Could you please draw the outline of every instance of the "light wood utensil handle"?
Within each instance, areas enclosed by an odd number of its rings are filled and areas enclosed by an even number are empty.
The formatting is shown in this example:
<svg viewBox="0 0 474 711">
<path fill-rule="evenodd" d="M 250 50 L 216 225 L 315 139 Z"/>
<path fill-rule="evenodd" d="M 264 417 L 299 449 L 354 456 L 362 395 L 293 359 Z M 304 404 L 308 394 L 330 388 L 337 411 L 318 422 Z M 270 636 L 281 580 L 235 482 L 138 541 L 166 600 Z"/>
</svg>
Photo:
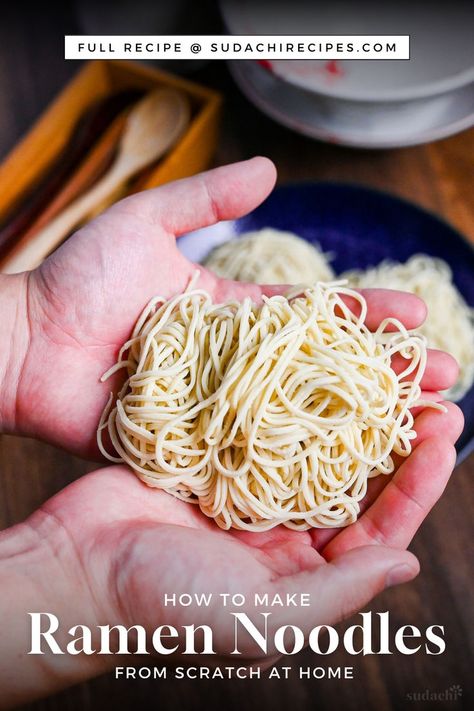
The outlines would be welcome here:
<svg viewBox="0 0 474 711">
<path fill-rule="evenodd" d="M 97 184 L 71 204 L 43 229 L 35 235 L 20 249 L 16 250 L 3 261 L 0 269 L 5 273 L 16 273 L 35 268 L 72 232 L 77 225 L 87 219 L 98 205 L 105 204 L 130 178 L 161 157 L 177 140 L 188 124 L 190 112 L 188 100 L 182 93 L 174 90 L 163 89 L 152 92 L 135 106 L 129 115 L 116 160 L 109 170 Z"/>
<path fill-rule="evenodd" d="M 42 211 L 27 231 L 21 238 L 21 243 L 25 244 L 32 235 L 36 234 L 52 221 L 57 215 L 75 200 L 93 186 L 106 172 L 110 166 L 126 124 L 128 110 L 121 113 L 112 123 L 83 160 L 76 171 L 51 201 Z M 14 249 L 21 246 L 19 241 Z"/>
<path fill-rule="evenodd" d="M 16 273 L 34 268 L 68 236 L 78 224 L 84 221 L 97 203 L 105 201 L 109 195 L 113 194 L 123 178 L 121 173 L 117 178 L 115 171 L 108 173 L 89 191 L 75 201 L 63 211 L 25 245 L 22 250 L 5 261 L 1 271 L 5 273 Z"/>
</svg>

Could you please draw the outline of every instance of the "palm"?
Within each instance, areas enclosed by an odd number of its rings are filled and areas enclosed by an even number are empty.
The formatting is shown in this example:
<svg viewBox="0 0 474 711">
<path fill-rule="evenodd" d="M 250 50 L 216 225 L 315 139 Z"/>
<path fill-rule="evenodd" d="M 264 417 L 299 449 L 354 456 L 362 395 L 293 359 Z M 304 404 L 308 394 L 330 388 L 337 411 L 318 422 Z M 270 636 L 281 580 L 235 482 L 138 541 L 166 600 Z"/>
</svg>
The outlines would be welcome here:
<svg viewBox="0 0 474 711">
<path fill-rule="evenodd" d="M 117 591 L 117 596 L 101 596 L 112 605 L 106 611 L 106 619 L 116 619 L 118 609 L 124 624 L 141 624 L 152 630 L 159 621 L 165 593 L 214 593 L 216 603 L 220 592 L 241 593 L 249 597 L 257 590 L 269 592 L 278 581 L 323 564 L 323 559 L 312 546 L 309 534 L 300 534 L 281 528 L 259 536 L 221 531 L 194 506 L 182 502 L 161 491 L 151 491 L 134 477 L 125 466 L 113 466 L 89 475 L 67 488 L 43 506 L 42 511 L 67 530 L 67 540 L 73 540 L 75 555 L 80 556 L 79 569 L 88 571 L 89 588 L 97 599 L 97 580 L 105 580 L 108 589 Z M 199 609 L 199 620 L 194 606 L 167 609 L 164 614 L 166 621 L 173 625 L 215 623 L 213 607 Z M 221 629 L 218 640 L 220 647 L 228 648 L 225 630 Z"/>
<path fill-rule="evenodd" d="M 79 453 L 90 454 L 95 452 L 95 432 L 100 415 L 114 381 L 100 383 L 100 377 L 115 360 L 120 346 L 126 341 L 139 314 L 151 297 L 159 293 L 166 298 L 184 290 L 195 267 L 180 255 L 174 240 L 160 229 L 154 231 L 153 239 L 142 240 L 134 250 L 130 247 L 137 230 L 151 229 L 138 217 L 117 228 L 117 222 L 120 212 L 116 210 L 105 215 L 78 233 L 76 237 L 32 275 L 29 286 L 32 330 L 27 364 L 49 364 L 44 377 L 38 382 L 35 370 L 27 368 L 30 377 L 23 379 L 19 403 L 28 409 L 33 398 L 39 405 L 36 413 L 39 435 Z M 214 295 L 225 290 L 218 280 L 209 274 L 201 282 Z M 107 231 L 113 236 L 109 239 L 101 239 L 101 234 Z"/>
<path fill-rule="evenodd" d="M 150 193 L 144 193 L 118 204 L 82 229 L 35 271 L 30 274 L 27 297 L 30 328 L 30 344 L 18 390 L 17 410 L 21 420 L 30 422 L 28 433 L 58 444 L 79 454 L 89 456 L 97 454 L 95 435 L 98 421 L 111 389 L 117 385 L 117 378 L 101 384 L 100 377 L 116 359 L 119 348 L 129 336 L 134 323 L 146 303 L 158 293 L 166 298 L 184 290 L 196 267 L 182 256 L 176 246 L 175 235 L 166 224 L 166 215 L 156 217 L 150 213 Z M 199 284 L 219 299 L 243 294 L 242 285 L 224 281 L 203 270 Z M 200 226 L 212 218 L 202 214 L 192 218 L 188 228 Z M 259 298 L 260 288 L 249 285 L 244 292 Z M 170 199 L 180 204 L 179 190 L 175 190 Z M 185 189 L 185 197 L 193 201 L 193 189 Z M 246 211 L 248 202 L 244 199 L 241 211 Z M 254 204 L 260 200 L 258 193 L 253 199 Z"/>
</svg>

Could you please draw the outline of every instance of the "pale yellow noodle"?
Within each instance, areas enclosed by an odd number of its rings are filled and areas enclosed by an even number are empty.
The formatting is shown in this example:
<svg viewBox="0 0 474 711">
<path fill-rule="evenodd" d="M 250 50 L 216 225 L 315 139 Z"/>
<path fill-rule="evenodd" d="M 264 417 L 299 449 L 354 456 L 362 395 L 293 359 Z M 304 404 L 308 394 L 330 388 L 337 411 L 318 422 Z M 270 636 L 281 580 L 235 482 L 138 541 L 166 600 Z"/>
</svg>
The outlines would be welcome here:
<svg viewBox="0 0 474 711">
<path fill-rule="evenodd" d="M 220 276 L 230 279 L 247 282 L 254 282 L 264 284 L 279 284 L 312 283 L 319 280 L 325 281 L 333 279 L 335 275 L 329 263 L 330 255 L 324 254 L 318 245 L 310 243 L 306 240 L 292 233 L 265 227 L 264 229 L 246 233 L 236 239 L 230 240 L 217 247 L 206 257 L 204 265 Z"/>
<path fill-rule="evenodd" d="M 460 367 L 460 374 L 458 380 L 445 394 L 446 399 L 458 401 L 468 392 L 474 381 L 474 309 L 468 305 L 454 283 L 450 267 L 444 260 L 423 254 L 416 254 L 404 263 L 385 260 L 378 265 L 364 270 L 351 270 L 340 276 L 348 280 L 351 286 L 359 288 L 381 287 L 402 290 L 414 293 L 425 301 L 427 308 L 427 318 L 418 331 L 426 337 L 428 346 L 451 353 L 456 359 Z"/>
<path fill-rule="evenodd" d="M 144 310 L 129 341 L 122 348 L 118 362 L 102 378 L 125 366 L 129 376 L 117 398 L 109 400 L 98 429 L 99 446 L 107 458 L 127 462 L 144 482 L 197 505 L 221 527 L 263 531 L 280 524 L 296 529 L 344 526 L 356 521 L 369 478 L 394 471 L 393 453 L 407 457 L 415 434 L 410 408 L 420 402 L 420 382 L 427 361 L 424 337 L 408 331 L 396 320 L 388 319 L 372 334 L 364 324 L 367 308 L 364 298 L 340 282 L 318 283 L 311 287 L 296 287 L 285 295 L 266 298 L 257 306 L 248 299 L 215 305 L 207 292 L 195 287 L 194 279 L 187 291 L 169 300 L 155 298 Z M 391 369 L 391 357 L 398 352 L 408 358 L 405 372 L 398 375 Z M 361 307 L 358 317 L 345 305 L 344 294 L 356 299 Z M 107 429 L 116 455 L 106 452 L 101 439 Z"/>
</svg>

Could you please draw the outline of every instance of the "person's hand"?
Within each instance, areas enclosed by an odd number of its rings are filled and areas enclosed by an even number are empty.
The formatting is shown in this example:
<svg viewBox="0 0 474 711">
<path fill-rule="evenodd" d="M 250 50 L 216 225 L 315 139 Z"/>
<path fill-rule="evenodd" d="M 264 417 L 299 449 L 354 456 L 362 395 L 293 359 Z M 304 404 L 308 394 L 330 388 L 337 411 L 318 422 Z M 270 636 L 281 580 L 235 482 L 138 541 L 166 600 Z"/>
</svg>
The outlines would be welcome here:
<svg viewBox="0 0 474 711">
<path fill-rule="evenodd" d="M 334 623 L 364 605 L 380 591 L 389 586 L 409 580 L 419 572 L 414 555 L 386 547 L 369 546 L 345 553 L 328 564 L 312 544 L 311 534 L 280 528 L 260 535 L 221 531 L 195 507 L 158 490 L 151 491 L 124 466 L 112 466 L 81 478 L 45 504 L 23 524 L 0 535 L 0 624 L 2 631 L 0 642 L 0 709 L 24 703 L 109 670 L 118 665 L 232 665 L 244 667 L 260 663 L 264 668 L 278 658 L 272 639 L 277 627 L 295 623 L 307 635 L 314 625 Z M 43 656 L 27 656 L 31 643 L 28 612 L 41 612 L 55 615 L 61 627 L 53 636 L 63 652 L 73 636 L 81 635 L 79 627 L 68 636 L 68 629 L 81 624 L 92 630 L 92 646 L 97 651 L 100 647 L 97 625 L 143 626 L 147 632 L 149 657 L 102 655 L 53 655 L 44 639 L 42 643 Z M 183 625 L 210 625 L 215 655 L 211 657 L 176 656 L 155 657 L 151 643 L 152 632 L 161 625 L 171 625 L 179 631 L 179 639 L 166 639 L 165 647 L 177 645 L 183 650 Z M 246 612 L 260 630 L 263 622 L 258 612 L 272 612 L 268 627 L 268 649 L 266 654 L 244 634 L 239 635 L 239 656 L 233 656 L 233 612 Z M 254 593 L 274 595 L 309 593 L 312 606 L 291 608 L 254 608 Z M 164 606 L 165 594 L 212 594 L 210 606 Z M 223 607 L 219 593 L 244 594 L 248 605 Z M 49 629 L 46 614 L 42 620 L 42 631 Z M 137 649 L 131 633 L 129 651 Z"/>
<path fill-rule="evenodd" d="M 412 579 L 418 572 L 418 560 L 404 549 L 443 490 L 454 465 L 454 444 L 463 422 L 456 406 L 448 404 L 448 413 L 426 410 L 415 420 L 418 434 L 413 455 L 402 463 L 394 477 L 381 476 L 370 482 L 364 513 L 354 525 L 341 530 L 292 531 L 281 526 L 263 533 L 222 531 L 195 507 L 159 490 L 150 490 L 125 466 L 108 467 L 79 479 L 47 502 L 24 523 L 0 535 L 0 628 L 3 632 L 0 647 L 1 708 L 44 695 L 120 665 L 158 663 L 250 666 L 275 662 L 278 656 L 272 642 L 276 628 L 294 623 L 307 635 L 315 625 L 331 625 L 360 609 L 384 588 Z M 182 644 L 182 625 L 208 625 L 213 629 L 215 657 L 186 656 L 145 657 L 85 656 L 24 656 L 30 645 L 27 612 L 44 611 L 56 615 L 61 625 L 55 636 L 63 651 L 71 638 L 66 632 L 74 625 L 86 625 L 93 630 L 93 647 L 99 649 L 97 625 L 141 625 L 147 630 L 148 640 L 159 625 L 171 625 L 179 630 L 181 638 L 166 640 L 166 645 Z M 240 635 L 239 656 L 233 656 L 233 619 L 229 611 L 245 612 L 261 630 L 262 619 L 257 612 L 270 611 L 267 655 L 245 634 Z M 276 595 L 310 593 L 311 607 L 254 608 L 254 593 Z M 164 596 L 171 595 L 213 593 L 210 606 L 164 606 Z M 223 607 L 219 593 L 245 594 L 248 604 L 242 607 Z"/>
<path fill-rule="evenodd" d="M 115 361 L 119 349 L 129 336 L 137 318 L 150 298 L 158 294 L 167 298 L 184 290 L 196 267 L 182 256 L 176 246 L 175 237 L 186 231 L 245 214 L 259 204 L 271 190 L 275 181 L 275 168 L 267 158 L 255 158 L 135 195 L 119 202 L 80 230 L 34 271 L 7 280 L 10 289 L 18 294 L 4 310 L 14 324 L 13 335 L 4 339 L 12 348 L 4 358 L 3 400 L 0 404 L 0 430 L 35 436 L 85 456 L 97 456 L 96 428 L 109 393 L 124 375 L 119 374 L 103 384 L 99 379 Z M 381 290 L 367 290 L 365 294 L 369 303 L 369 325 L 375 325 L 385 316 L 399 317 L 408 328 L 418 326 L 425 316 L 425 306 L 416 296 Z M 216 300 L 247 295 L 258 299 L 263 291 L 260 287 L 222 280 L 201 267 L 200 286 L 207 289 Z M 437 370 L 438 382 L 427 381 L 427 387 L 446 387 L 458 373 L 453 359 L 438 352 L 431 352 L 429 371 Z M 2 379 L 2 360 L 0 356 L 0 383 Z M 274 293 L 276 288 L 267 288 L 265 293 Z"/>
<path fill-rule="evenodd" d="M 217 221 L 242 215 L 257 206 L 271 190 L 275 181 L 275 168 L 266 158 L 257 159 L 222 168 L 124 199 L 79 230 L 38 268 L 17 278 L 23 285 L 16 302 L 15 352 L 7 360 L 15 359 L 15 364 L 7 369 L 9 401 L 0 406 L 3 411 L 4 429 L 41 438 L 82 455 L 97 455 L 95 435 L 100 415 L 112 387 L 121 376 L 104 383 L 98 380 L 115 360 L 120 347 L 129 336 L 136 320 L 148 301 L 158 293 L 166 298 L 184 290 L 196 268 L 179 253 L 174 236 Z M 207 289 L 218 299 L 245 293 L 243 286 L 230 287 L 204 270 L 199 285 Z M 258 298 L 261 289 L 250 285 L 245 292 Z M 17 365 L 21 350 L 23 355 L 22 365 Z M 10 383 L 13 375 L 18 382 Z"/>
</svg>

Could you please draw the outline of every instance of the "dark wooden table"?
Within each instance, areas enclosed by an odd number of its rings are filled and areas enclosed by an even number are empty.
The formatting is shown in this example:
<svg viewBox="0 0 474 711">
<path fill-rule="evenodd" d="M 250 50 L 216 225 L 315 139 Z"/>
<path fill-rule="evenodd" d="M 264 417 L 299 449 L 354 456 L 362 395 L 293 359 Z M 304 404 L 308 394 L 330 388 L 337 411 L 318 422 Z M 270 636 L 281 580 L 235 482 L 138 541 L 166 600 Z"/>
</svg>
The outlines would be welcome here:
<svg viewBox="0 0 474 711">
<path fill-rule="evenodd" d="M 218 705 L 228 711 L 263 709 L 324 709 L 371 710 L 473 708 L 473 637 L 472 530 L 473 492 L 470 480 L 474 467 L 473 455 L 457 468 L 443 497 L 420 530 L 411 548 L 421 561 L 422 571 L 416 582 L 381 594 L 368 609 L 375 611 L 391 610 L 392 630 L 411 622 L 423 629 L 432 624 L 445 625 L 447 648 L 442 656 L 427 655 L 353 658 L 343 652 L 323 660 L 322 665 L 355 665 L 355 681 L 230 681 L 196 682 L 189 681 L 119 682 L 108 675 L 27 707 L 35 711 L 150 708 L 195 710 Z M 227 99 L 216 165 L 258 154 L 267 155 L 276 162 L 281 183 L 290 180 L 330 180 L 359 183 L 391 191 L 441 215 L 474 240 L 474 198 L 473 189 L 474 131 L 428 145 L 388 151 L 365 151 L 325 145 L 291 133 L 263 116 L 239 94 L 221 62 L 200 69 L 195 78 L 223 90 Z M 10 15 L 0 25 L 0 158 L 4 156 L 78 65 L 62 60 L 62 34 L 79 32 L 72 12 L 66 4 L 54 9 L 54 18 L 40 13 L 32 17 L 10 8 Z M 95 466 L 39 442 L 0 436 L 0 527 L 7 527 L 25 518 L 48 497 Z M 443 692 L 457 685 L 463 690 L 457 701 L 410 701 L 409 693 Z M 303 653 L 292 661 L 293 665 L 319 665 L 311 653 Z"/>
</svg>

